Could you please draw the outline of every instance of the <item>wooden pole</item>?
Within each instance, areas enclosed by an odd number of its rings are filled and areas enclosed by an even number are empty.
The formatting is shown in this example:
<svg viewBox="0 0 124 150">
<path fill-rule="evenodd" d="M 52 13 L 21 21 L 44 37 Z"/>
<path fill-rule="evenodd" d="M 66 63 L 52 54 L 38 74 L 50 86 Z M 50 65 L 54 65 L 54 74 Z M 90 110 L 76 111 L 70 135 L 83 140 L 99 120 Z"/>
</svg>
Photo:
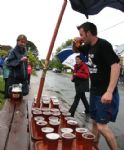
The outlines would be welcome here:
<svg viewBox="0 0 124 150">
<path fill-rule="evenodd" d="M 58 18 L 58 20 L 55 28 L 51 42 L 49 48 L 45 62 L 45 67 L 43 69 L 41 77 L 40 82 L 39 88 L 36 100 L 36 106 L 39 107 L 40 107 L 40 101 L 42 94 L 43 89 L 46 75 L 49 63 L 49 62 L 52 52 L 54 45 L 58 32 L 62 19 L 67 3 L 67 0 L 64 0 L 60 14 Z"/>
</svg>

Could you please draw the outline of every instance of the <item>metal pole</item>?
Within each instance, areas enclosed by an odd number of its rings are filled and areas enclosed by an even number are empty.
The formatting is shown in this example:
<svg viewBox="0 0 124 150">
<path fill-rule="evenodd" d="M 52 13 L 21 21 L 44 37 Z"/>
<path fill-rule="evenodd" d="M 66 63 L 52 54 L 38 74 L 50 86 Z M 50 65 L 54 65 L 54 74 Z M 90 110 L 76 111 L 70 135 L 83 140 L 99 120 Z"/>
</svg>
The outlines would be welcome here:
<svg viewBox="0 0 124 150">
<path fill-rule="evenodd" d="M 53 35 L 49 48 L 45 62 L 45 67 L 44 68 L 41 76 L 39 88 L 36 101 L 36 106 L 39 107 L 40 107 L 40 101 L 42 94 L 43 89 L 46 75 L 49 63 L 50 58 L 54 45 L 58 32 L 60 25 L 60 24 L 62 20 L 63 15 L 67 4 L 67 0 L 64 0 L 62 8 L 59 16 L 58 19 L 55 29 Z"/>
</svg>

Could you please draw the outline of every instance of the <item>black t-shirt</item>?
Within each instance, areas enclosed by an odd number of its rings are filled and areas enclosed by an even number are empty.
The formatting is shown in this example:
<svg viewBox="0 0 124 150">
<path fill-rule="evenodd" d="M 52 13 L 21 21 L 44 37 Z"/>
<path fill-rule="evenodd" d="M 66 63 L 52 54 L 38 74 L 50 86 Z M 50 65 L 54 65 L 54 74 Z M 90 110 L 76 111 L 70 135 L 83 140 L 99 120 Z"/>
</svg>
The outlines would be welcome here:
<svg viewBox="0 0 124 150">
<path fill-rule="evenodd" d="M 91 93 L 93 93 L 95 95 L 101 95 L 105 92 L 106 92 L 110 79 L 111 65 L 119 62 L 119 58 L 118 57 L 113 50 L 112 45 L 107 41 L 103 39 L 98 38 L 98 40 L 94 46 L 86 45 L 80 47 L 79 50 L 79 51 L 83 53 L 83 54 L 88 56 L 88 63 L 90 72 L 91 84 Z"/>
</svg>

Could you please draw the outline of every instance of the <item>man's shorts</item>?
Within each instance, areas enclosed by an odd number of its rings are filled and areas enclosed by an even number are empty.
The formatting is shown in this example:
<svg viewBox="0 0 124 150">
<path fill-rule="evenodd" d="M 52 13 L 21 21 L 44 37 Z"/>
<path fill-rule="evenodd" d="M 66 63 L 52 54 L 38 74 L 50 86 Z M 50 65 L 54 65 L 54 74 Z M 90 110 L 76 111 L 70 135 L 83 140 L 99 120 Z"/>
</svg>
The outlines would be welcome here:
<svg viewBox="0 0 124 150">
<path fill-rule="evenodd" d="M 91 118 L 97 122 L 98 123 L 106 124 L 107 123 L 110 121 L 113 122 L 115 122 L 118 112 L 119 108 L 119 97 L 118 90 L 117 90 L 113 93 L 113 97 L 112 102 L 111 104 L 105 104 L 101 103 L 101 96 L 98 96 L 90 95 L 90 114 Z"/>
</svg>

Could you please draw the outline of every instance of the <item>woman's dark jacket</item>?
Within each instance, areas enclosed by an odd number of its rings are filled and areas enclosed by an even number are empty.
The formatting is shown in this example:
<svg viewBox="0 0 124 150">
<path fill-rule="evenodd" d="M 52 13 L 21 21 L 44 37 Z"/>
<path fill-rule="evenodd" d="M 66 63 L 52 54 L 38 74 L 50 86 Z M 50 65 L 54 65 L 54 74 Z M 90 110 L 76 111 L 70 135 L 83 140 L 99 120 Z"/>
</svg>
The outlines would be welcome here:
<svg viewBox="0 0 124 150">
<path fill-rule="evenodd" d="M 74 79 L 73 80 L 75 84 L 76 93 L 77 92 L 88 92 L 89 90 L 89 70 L 87 65 L 86 64 L 82 62 L 80 65 L 75 64 L 74 69 L 74 73 L 77 74 L 73 76 Z"/>
<path fill-rule="evenodd" d="M 18 46 L 15 47 L 15 48 L 10 51 L 7 62 L 8 64 L 9 69 L 10 67 L 10 73 L 9 77 L 14 78 L 14 79 L 22 81 L 27 79 L 27 62 L 22 62 L 21 59 L 24 55 L 25 57 L 25 49 L 21 48 Z"/>
</svg>

